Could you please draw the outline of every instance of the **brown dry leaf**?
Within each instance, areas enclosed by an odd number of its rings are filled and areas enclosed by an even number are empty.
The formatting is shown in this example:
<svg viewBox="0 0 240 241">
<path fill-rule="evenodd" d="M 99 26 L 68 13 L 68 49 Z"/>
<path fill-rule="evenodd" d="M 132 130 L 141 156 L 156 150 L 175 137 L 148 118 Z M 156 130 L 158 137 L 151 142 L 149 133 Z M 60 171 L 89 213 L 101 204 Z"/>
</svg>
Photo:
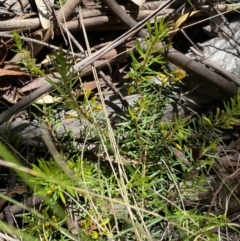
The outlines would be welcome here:
<svg viewBox="0 0 240 241">
<path fill-rule="evenodd" d="M 4 69 L 0 69 L 0 91 L 8 90 L 9 89 L 13 86 L 15 86 L 21 81 L 26 81 L 26 79 L 29 79 L 29 74 L 25 73 L 21 71 L 8 70 Z"/>
<path fill-rule="evenodd" d="M 10 70 L 0 69 L 0 97 L 1 97 L 6 100 L 10 103 L 13 104 L 17 103 L 18 99 L 22 97 L 23 96 L 21 92 L 17 88 L 27 79 L 25 78 L 29 75 L 19 71 L 14 71 Z"/>
<path fill-rule="evenodd" d="M 234 167 L 239 166 L 239 162 L 238 161 L 239 155 L 235 155 L 229 154 L 230 155 L 226 155 L 220 158 L 220 162 L 224 165 L 228 167 Z"/>
<path fill-rule="evenodd" d="M 29 74 L 19 71 L 10 70 L 4 69 L 0 69 L 0 76 L 29 76 Z"/>
<path fill-rule="evenodd" d="M 22 195 L 22 194 L 27 192 L 27 190 L 26 186 L 20 186 L 14 189 L 10 192 L 6 194 L 7 197 L 11 197 L 15 195 L 14 194 Z M 0 209 L 2 209 L 3 205 L 8 201 L 4 199 L 0 199 Z"/>
<path fill-rule="evenodd" d="M 97 86 L 96 81 L 90 81 L 88 82 L 87 82 L 83 84 L 85 92 L 87 90 L 92 90 L 96 88 L 97 88 Z M 101 86 L 105 85 L 105 82 L 103 80 L 99 80 L 99 85 Z M 76 94 L 83 95 L 84 93 L 82 92 L 79 94 L 79 89 L 77 89 L 75 90 L 75 94 Z"/>
<path fill-rule="evenodd" d="M 226 150 L 233 150 L 235 147 L 235 141 L 232 140 L 225 149 Z"/>
<path fill-rule="evenodd" d="M 4 68 L 5 70 L 20 71 L 21 70 L 21 66 L 16 64 L 16 62 L 5 61 L 5 65 Z"/>
<path fill-rule="evenodd" d="M 237 140 L 232 140 L 225 149 L 226 150 L 230 150 L 230 151 L 235 149 L 236 150 L 240 150 L 240 140 L 239 139 Z"/>
<path fill-rule="evenodd" d="M 91 82 L 87 82 L 82 85 L 84 85 L 84 89 L 86 90 L 91 89 L 92 90 L 96 88 L 97 86 L 96 81 L 89 81 Z M 100 80 L 99 83 L 100 87 L 101 86 L 106 83 L 102 80 Z"/>
<path fill-rule="evenodd" d="M 1 97 L 6 100 L 10 103 L 13 104 L 17 103 L 18 99 L 20 99 L 24 96 L 21 94 L 22 93 L 18 91 L 16 87 L 11 86 L 11 87 L 2 94 Z"/>
<path fill-rule="evenodd" d="M 188 18 L 198 14 L 200 12 L 199 10 L 197 11 L 193 11 L 190 13 L 186 13 L 184 14 L 179 18 L 178 19 L 175 23 L 173 27 L 173 30 L 178 29 Z"/>
<path fill-rule="evenodd" d="M 235 147 L 238 152 L 240 149 L 240 140 L 239 139 L 235 141 Z"/>
</svg>

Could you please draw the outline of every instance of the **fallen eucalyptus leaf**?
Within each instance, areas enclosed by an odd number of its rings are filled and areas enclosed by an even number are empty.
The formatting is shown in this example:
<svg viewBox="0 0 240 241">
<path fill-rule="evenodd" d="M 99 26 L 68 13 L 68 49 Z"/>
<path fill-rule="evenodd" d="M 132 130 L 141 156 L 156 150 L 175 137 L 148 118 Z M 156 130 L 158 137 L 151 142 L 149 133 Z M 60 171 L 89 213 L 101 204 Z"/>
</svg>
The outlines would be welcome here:
<svg viewBox="0 0 240 241">
<path fill-rule="evenodd" d="M 51 25 L 51 21 L 52 13 L 51 13 L 43 0 L 35 0 L 36 5 L 38 9 L 39 18 L 42 26 L 42 28 L 47 29 L 52 27 Z M 53 5 L 54 1 L 55 0 L 50 0 L 49 4 Z"/>
<path fill-rule="evenodd" d="M 53 97 L 50 95 L 47 94 L 43 96 L 36 101 L 36 103 L 41 104 L 50 104 L 62 101 L 62 98 L 58 97 Z"/>
<path fill-rule="evenodd" d="M 144 3 L 145 3 L 146 0 L 130 0 L 133 2 L 139 6 L 140 6 Z"/>
</svg>

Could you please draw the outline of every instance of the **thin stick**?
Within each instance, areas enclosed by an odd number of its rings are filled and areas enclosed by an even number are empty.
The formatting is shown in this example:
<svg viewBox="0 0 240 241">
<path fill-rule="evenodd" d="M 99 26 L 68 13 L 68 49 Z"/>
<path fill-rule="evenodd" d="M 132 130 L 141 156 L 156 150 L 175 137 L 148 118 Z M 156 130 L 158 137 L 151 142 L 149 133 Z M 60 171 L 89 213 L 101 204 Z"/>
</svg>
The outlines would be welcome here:
<svg viewBox="0 0 240 241">
<path fill-rule="evenodd" d="M 127 109 L 129 107 L 129 103 L 127 101 L 118 90 L 115 86 L 110 80 L 110 77 L 105 75 L 102 71 L 100 71 L 98 72 L 100 76 L 101 76 L 104 81 L 110 88 L 119 99 L 124 107 Z"/>
<path fill-rule="evenodd" d="M 60 48 L 54 45 L 47 43 L 34 39 L 22 36 L 19 37 L 22 39 L 22 40 L 31 42 L 39 44 L 52 49 L 55 50 L 59 51 L 60 49 Z M 80 58 L 84 58 L 85 56 L 82 54 L 74 53 L 64 49 L 62 49 L 63 52 Z M 13 35 L 11 34 L 5 33 L 1 33 L 0 31 L 0 37 L 5 38 L 13 38 Z"/>
</svg>

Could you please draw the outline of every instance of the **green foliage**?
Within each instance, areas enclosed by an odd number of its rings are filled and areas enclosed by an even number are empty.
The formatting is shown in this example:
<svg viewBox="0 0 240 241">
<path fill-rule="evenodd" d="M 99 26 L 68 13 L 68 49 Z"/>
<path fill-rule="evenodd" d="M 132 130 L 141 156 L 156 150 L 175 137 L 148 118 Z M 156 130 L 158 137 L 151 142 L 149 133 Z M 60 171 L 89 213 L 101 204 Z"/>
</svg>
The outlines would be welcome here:
<svg viewBox="0 0 240 241">
<path fill-rule="evenodd" d="M 22 54 L 22 58 L 17 63 L 24 67 L 22 67 L 22 70 L 29 72 L 33 75 L 38 76 L 42 76 L 44 75 L 44 71 L 39 68 L 36 64 L 36 59 L 31 57 L 31 55 L 30 51 L 25 48 L 24 49 L 24 44 L 20 37 L 19 33 L 17 31 L 13 31 L 12 33 L 15 44 L 16 49 L 15 52 L 20 53 Z"/>
<path fill-rule="evenodd" d="M 136 47 L 137 51 L 140 56 L 140 58 L 141 62 L 140 63 L 136 57 L 135 57 L 133 53 L 130 52 L 130 56 L 132 57 L 132 67 L 129 73 L 129 76 L 134 80 L 136 84 L 143 80 L 146 76 L 152 76 L 152 77 L 156 76 L 159 72 L 160 71 L 154 71 L 152 67 L 154 63 L 155 64 L 163 65 L 163 58 L 160 54 L 155 55 L 153 55 L 159 51 L 160 50 L 155 47 L 157 42 L 161 41 L 168 36 L 168 31 L 169 31 L 167 26 L 164 22 L 164 20 L 162 20 L 158 23 L 155 18 L 154 26 L 152 29 L 150 22 L 147 23 L 147 27 L 149 35 L 144 41 L 145 47 L 147 49 L 143 49 L 139 40 L 136 41 Z"/>
<path fill-rule="evenodd" d="M 232 228 L 226 216 L 202 212 L 196 208 L 200 195 L 208 192 L 210 187 L 205 171 L 214 165 L 216 158 L 216 151 L 219 141 L 216 137 L 218 133 L 233 127 L 240 113 L 240 93 L 229 101 L 224 103 L 224 110 L 216 109 L 216 114 L 206 113 L 193 119 L 176 115 L 171 118 L 166 113 L 167 108 L 176 101 L 174 96 L 178 94 L 179 89 L 178 83 L 186 74 L 182 71 L 167 72 L 162 56 L 158 54 L 157 43 L 162 42 L 168 35 L 169 29 L 162 19 L 159 23 L 156 19 L 153 25 L 147 24 L 149 35 L 143 42 L 137 41 L 136 46 L 137 53 L 131 53 L 132 63 L 129 73 L 131 80 L 128 93 L 137 93 L 139 97 L 134 106 L 129 107 L 125 114 L 118 118 L 119 122 L 114 126 L 114 133 L 110 132 L 104 120 L 98 120 L 98 114 L 102 110 L 102 106 L 90 90 L 85 90 L 79 75 L 72 71 L 75 58 L 68 62 L 61 50 L 54 56 L 52 61 L 56 72 L 49 81 L 55 89 L 54 95 L 63 99 L 62 103 L 57 103 L 51 106 L 43 105 L 34 105 L 43 117 L 38 118 L 48 129 L 67 167 L 72 171 L 72 176 L 65 173 L 54 160 L 47 158 L 41 158 L 32 167 L 33 175 L 26 181 L 34 193 L 43 197 L 44 201 L 36 211 L 22 216 L 25 225 L 24 231 L 43 240 L 142 240 L 218 240 L 216 229 Z M 87 127 L 81 135 L 85 145 L 88 141 L 89 132 L 94 134 L 95 143 L 91 140 L 91 144 L 97 146 L 98 152 L 91 155 L 82 147 L 77 146 L 75 140 L 69 132 L 59 141 L 55 132 L 61 123 L 55 117 L 58 108 L 67 111 L 72 110 L 74 114 L 64 114 L 66 118 L 84 120 L 91 124 L 91 132 Z M 70 213 L 76 215 L 78 229 L 73 233 L 73 229 L 68 224 Z M 25 53 L 21 41 L 16 35 L 15 40 L 18 51 Z M 7 151 L 1 157 L 11 159 Z M 121 164 L 121 157 L 129 162 Z M 116 146 L 110 143 L 116 137 Z M 197 149 L 198 155 L 193 154 Z"/>
<path fill-rule="evenodd" d="M 68 63 L 63 52 L 61 50 L 57 53 L 55 53 L 54 58 L 52 62 L 55 69 L 58 74 L 53 73 L 53 77 L 61 82 L 57 83 L 50 79 L 48 80 L 54 87 L 57 92 L 57 96 L 63 97 L 64 101 L 64 107 L 76 111 L 76 116 L 79 120 L 82 116 L 83 117 L 92 123 L 93 113 L 102 110 L 102 106 L 97 102 L 95 96 L 90 98 L 91 93 L 91 89 L 85 90 L 84 85 L 76 92 L 73 91 L 75 88 L 80 86 L 81 80 L 80 76 L 72 71 L 72 67 L 75 61 L 74 57 L 69 64 Z M 84 101 L 79 100 L 81 99 L 82 93 L 84 93 Z"/>
<path fill-rule="evenodd" d="M 36 174 L 29 181 L 34 187 L 34 194 L 44 197 L 45 203 L 39 211 L 42 215 L 41 219 L 34 214 L 26 215 L 24 216 L 24 220 L 27 225 L 26 231 L 30 232 L 33 235 L 47 236 L 48 240 L 52 240 L 60 235 L 59 229 L 64 227 L 66 220 L 66 216 L 61 206 L 62 203 L 66 208 L 73 202 L 78 202 L 80 205 L 74 205 L 73 211 L 79 213 L 80 208 L 86 211 L 80 214 L 81 218 L 79 222 L 82 231 L 79 233 L 79 237 L 86 237 L 86 240 L 96 239 L 100 240 L 102 236 L 108 236 L 109 232 L 106 226 L 109 221 L 109 212 L 106 212 L 105 208 L 108 204 L 100 198 L 89 197 L 90 193 L 101 195 L 105 195 L 104 186 L 107 179 L 96 167 L 94 163 L 87 161 L 83 161 L 80 159 L 67 161 L 67 166 L 73 171 L 74 176 L 69 176 L 61 170 L 61 168 L 52 160 L 48 161 L 41 159 L 38 164 L 39 165 L 33 164 L 33 170 Z M 93 207 L 91 209 L 91 202 L 92 198 L 97 208 Z"/>
<path fill-rule="evenodd" d="M 147 200 L 151 197 L 156 203 L 157 197 L 153 194 L 152 190 L 161 190 L 161 196 L 162 200 L 158 202 L 165 216 L 175 224 L 182 240 L 191 240 L 197 237 L 203 239 L 212 240 L 216 240 L 217 235 L 211 231 L 219 227 L 228 226 L 226 221 L 220 222 L 219 217 L 212 215 L 209 218 L 194 210 L 186 211 L 183 202 L 185 199 L 194 201 L 198 199 L 198 195 L 207 191 L 209 187 L 204 173 L 207 167 L 211 167 L 215 162 L 216 158 L 213 154 L 220 142 L 215 136 L 224 129 L 231 129 L 236 122 L 239 115 L 240 107 L 239 94 L 228 102 L 224 103 L 225 110 L 220 111 L 218 107 L 215 115 L 203 116 L 195 120 L 191 120 L 187 117 L 182 117 L 175 115 L 172 120 L 168 120 L 164 115 L 166 111 L 166 107 L 174 101 L 170 96 L 176 95 L 178 91 L 178 87 L 175 82 L 181 80 L 184 75 L 181 71 L 176 71 L 172 73 L 167 73 L 162 58 L 158 55 L 153 55 L 158 51 L 154 47 L 158 41 L 163 41 L 162 37 L 167 35 L 167 26 L 161 22 L 158 26 L 155 21 L 154 31 L 150 32 L 144 47 L 138 40 L 136 46 L 137 52 L 140 56 L 140 60 L 131 52 L 132 66 L 129 75 L 133 80 L 132 84 L 129 90 L 130 93 L 134 92 L 139 94 L 139 98 L 136 102 L 134 106 L 129 108 L 127 113 L 119 124 L 116 132 L 116 136 L 119 141 L 119 147 L 123 155 L 131 159 L 138 160 L 139 163 L 146 163 L 146 166 L 131 173 L 131 178 L 134 178 L 135 182 L 130 179 L 126 188 L 131 187 L 131 191 L 135 193 L 140 193 L 139 198 L 143 200 Z M 193 157 L 193 154 L 191 150 L 193 146 L 199 147 L 201 151 L 199 157 L 201 161 Z M 175 158 L 173 154 L 177 150 L 182 152 L 187 159 L 184 163 L 182 158 Z M 160 64 L 162 72 L 158 73 L 153 69 L 155 63 Z M 171 210 L 172 200 L 179 210 L 173 214 Z M 206 217 L 208 224 L 203 230 L 200 225 Z M 149 176 L 155 172 L 157 177 L 157 182 L 153 181 Z M 147 202 L 145 207 L 154 210 L 154 206 L 148 205 L 152 202 Z M 174 188 L 170 191 L 167 187 L 171 182 Z M 148 31 L 151 27 L 148 23 Z M 192 238 L 187 239 L 188 235 Z M 184 222 L 188 220 L 189 223 Z"/>
<path fill-rule="evenodd" d="M 53 240 L 56 233 L 56 228 L 55 226 L 59 225 L 58 220 L 56 216 L 52 214 L 50 217 L 49 213 L 45 210 L 43 210 L 41 214 L 44 217 L 42 218 L 37 218 L 33 215 L 25 215 L 23 219 L 25 223 L 27 226 L 25 229 L 26 232 L 30 233 L 35 236 L 39 236 L 43 239 L 49 240 Z M 51 220 L 51 222 L 48 221 Z M 55 225 L 52 224 L 54 223 Z"/>
<path fill-rule="evenodd" d="M 68 192 L 71 196 L 75 196 L 75 194 L 72 189 L 73 188 L 67 188 L 73 186 L 74 184 L 73 180 L 69 178 L 53 160 L 49 160 L 47 163 L 44 159 L 40 159 L 38 165 L 38 166 L 34 164 L 33 166 L 33 170 L 41 176 L 37 177 L 34 177 L 31 181 L 31 182 L 38 183 L 38 189 L 40 190 L 36 190 L 35 193 L 42 196 L 49 195 L 53 194 L 52 198 L 55 203 L 59 198 L 60 198 L 63 203 L 66 204 L 66 200 L 64 196 L 64 192 Z M 42 179 L 45 175 L 49 178 L 46 179 Z M 59 183 L 53 183 L 56 182 L 54 177 L 57 177 L 57 182 Z"/>
<path fill-rule="evenodd" d="M 211 126 L 211 128 L 226 129 L 233 129 L 233 127 L 234 125 L 239 123 L 240 122 L 238 118 L 238 117 L 240 113 L 240 91 L 239 89 L 237 95 L 233 98 L 231 98 L 229 102 L 224 102 L 224 110 L 220 110 L 220 109 L 218 106 L 216 109 L 216 113 L 214 116 L 213 114 L 208 117 L 208 118 L 204 116 L 201 118 L 205 121 L 203 122 L 206 126 L 207 125 Z"/>
<path fill-rule="evenodd" d="M 208 217 L 201 215 L 198 214 L 198 211 L 194 210 L 188 211 L 184 211 L 180 210 L 182 211 L 175 211 L 174 215 L 176 219 L 176 223 L 182 228 L 182 231 L 180 231 L 180 239 L 182 240 L 189 241 L 194 239 L 197 240 L 206 240 L 213 241 L 218 240 L 218 234 L 214 232 L 213 233 L 214 229 L 228 226 L 229 225 L 229 221 L 226 217 L 225 215 L 221 215 L 217 216 L 213 214 L 212 214 Z"/>
</svg>

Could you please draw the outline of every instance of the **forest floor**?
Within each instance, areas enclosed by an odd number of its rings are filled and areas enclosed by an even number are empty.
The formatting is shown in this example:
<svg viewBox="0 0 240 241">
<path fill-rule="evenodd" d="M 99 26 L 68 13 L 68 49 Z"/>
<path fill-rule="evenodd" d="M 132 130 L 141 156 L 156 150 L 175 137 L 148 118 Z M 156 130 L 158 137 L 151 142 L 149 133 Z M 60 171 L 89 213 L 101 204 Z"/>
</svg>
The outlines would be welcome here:
<svg viewBox="0 0 240 241">
<path fill-rule="evenodd" d="M 0 240 L 136 240 L 140 241 L 147 240 L 240 240 L 240 188 L 239 184 L 240 118 L 240 57 L 240 19 L 238 2 L 168 0 L 164 1 L 118 0 L 22 0 L 0 0 L 0 95 L 1 99 L 0 106 Z"/>
</svg>

